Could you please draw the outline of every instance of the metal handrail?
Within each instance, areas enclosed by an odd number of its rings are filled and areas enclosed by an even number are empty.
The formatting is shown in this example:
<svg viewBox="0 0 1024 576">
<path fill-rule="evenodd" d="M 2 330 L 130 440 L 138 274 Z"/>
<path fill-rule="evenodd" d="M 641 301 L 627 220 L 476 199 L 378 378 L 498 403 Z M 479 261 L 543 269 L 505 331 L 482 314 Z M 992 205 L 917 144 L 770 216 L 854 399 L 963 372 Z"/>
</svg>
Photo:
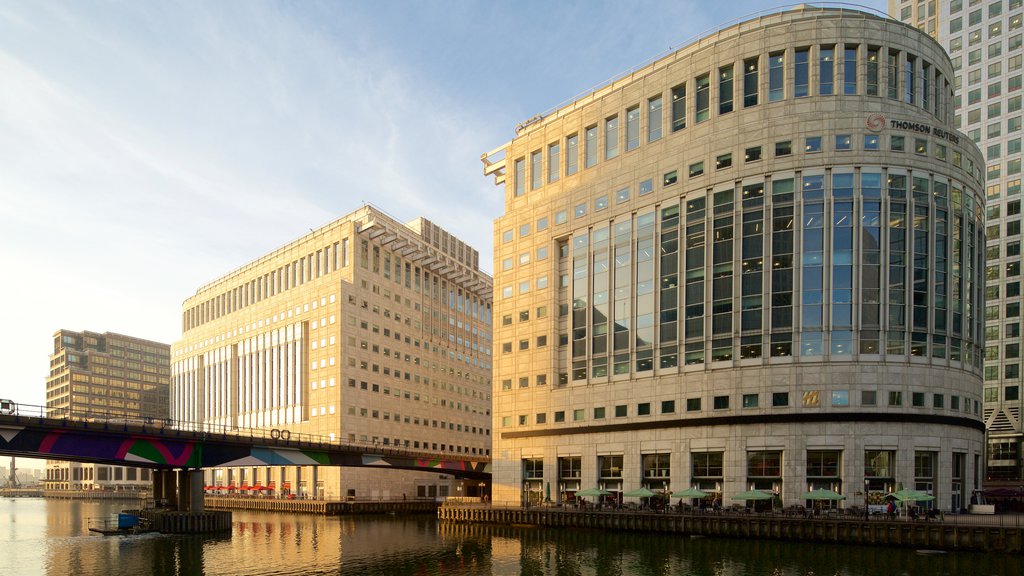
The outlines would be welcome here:
<svg viewBox="0 0 1024 576">
<path fill-rule="evenodd" d="M 437 451 L 397 448 L 367 441 L 345 442 L 325 436 L 306 433 L 294 433 L 284 428 L 247 428 L 209 423 L 182 422 L 167 418 L 127 416 L 114 416 L 108 413 L 85 410 L 71 411 L 65 408 L 55 408 L 19 403 L 12 414 L 0 414 L 14 417 L 17 422 L 24 418 L 60 421 L 62 426 L 71 426 L 86 429 L 98 424 L 109 430 L 111 425 L 121 427 L 136 426 L 161 435 L 172 433 L 178 436 L 186 435 L 194 439 L 205 439 L 263 441 L 280 445 L 301 445 L 305 447 L 316 446 L 334 449 L 344 449 L 377 455 L 385 455 L 479 462 L 489 462 L 491 457 L 480 455 L 474 456 Z"/>
</svg>

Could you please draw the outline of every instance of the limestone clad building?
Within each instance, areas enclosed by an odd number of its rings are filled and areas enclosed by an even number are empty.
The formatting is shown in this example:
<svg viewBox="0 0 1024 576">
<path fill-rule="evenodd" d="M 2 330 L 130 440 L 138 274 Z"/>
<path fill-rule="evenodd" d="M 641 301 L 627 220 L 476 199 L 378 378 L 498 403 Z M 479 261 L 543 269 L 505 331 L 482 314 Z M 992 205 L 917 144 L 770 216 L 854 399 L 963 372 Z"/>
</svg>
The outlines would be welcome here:
<svg viewBox="0 0 1024 576">
<path fill-rule="evenodd" d="M 889 0 L 889 12 L 891 16 L 928 32 L 947 50 L 953 63 L 955 100 L 954 125 L 978 145 L 985 155 L 986 231 L 986 313 L 983 415 L 988 433 L 986 487 L 1020 489 L 1024 474 L 1024 397 L 1021 393 L 1021 237 L 1021 209 L 1022 139 L 1021 135 L 1024 71 L 1024 2 L 1020 0 L 937 0 L 921 3 L 904 0 Z"/>
<path fill-rule="evenodd" d="M 125 419 L 132 421 L 151 419 L 165 419 L 169 417 L 170 345 L 114 333 L 80 332 L 61 329 L 54 334 L 53 352 L 50 356 L 50 374 L 47 380 L 46 404 L 47 416 L 55 418 L 66 417 L 77 419 Z M 45 485 L 47 490 L 100 490 L 149 489 L 151 485 L 151 471 L 143 468 L 47 460 Z"/>
<path fill-rule="evenodd" d="M 172 347 L 172 412 L 174 420 L 212 429 L 257 428 L 315 435 L 370 448 L 402 448 L 434 455 L 490 456 L 491 278 L 478 269 L 478 252 L 422 217 L 405 225 L 368 205 L 203 286 L 183 304 L 182 340 Z M 259 485 L 273 488 L 275 494 L 334 499 L 456 496 L 461 487 L 444 474 L 357 468 L 249 467 L 207 471 L 207 485 Z"/>
<path fill-rule="evenodd" d="M 802 7 L 726 27 L 563 106 L 519 125 L 515 139 L 483 157 L 485 169 L 505 191 L 505 212 L 495 224 L 494 501 L 571 498 L 577 490 L 599 487 L 618 495 L 644 486 L 662 493 L 697 486 L 729 498 L 752 487 L 776 492 L 786 506 L 812 487 L 834 488 L 859 505 L 901 485 L 931 492 L 942 509 L 964 508 L 983 471 L 982 372 L 984 274 L 984 161 L 972 142 L 953 128 L 952 64 L 940 45 L 909 25 L 854 10 Z"/>
</svg>

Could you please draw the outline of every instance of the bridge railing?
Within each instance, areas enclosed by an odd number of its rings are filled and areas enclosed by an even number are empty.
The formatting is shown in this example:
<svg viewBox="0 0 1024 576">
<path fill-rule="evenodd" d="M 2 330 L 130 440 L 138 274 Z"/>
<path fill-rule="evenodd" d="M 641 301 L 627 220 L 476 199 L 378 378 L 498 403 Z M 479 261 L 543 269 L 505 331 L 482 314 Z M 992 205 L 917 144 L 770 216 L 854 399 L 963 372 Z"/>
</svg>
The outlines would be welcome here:
<svg viewBox="0 0 1024 576">
<path fill-rule="evenodd" d="M 368 441 L 345 442 L 322 435 L 293 432 L 285 428 L 249 428 L 211 423 L 200 423 L 177 421 L 167 418 L 129 416 L 108 412 L 81 410 L 70 411 L 63 408 L 54 408 L 20 403 L 2 414 L 18 418 L 25 417 L 60 421 L 61 425 L 87 429 L 101 424 L 105 429 L 130 426 L 142 428 L 146 432 L 163 435 L 172 434 L 179 437 L 188 437 L 199 440 L 207 439 L 230 440 L 235 439 L 248 442 L 264 441 L 270 444 L 289 446 L 318 447 L 336 450 L 350 448 L 354 451 L 377 455 L 480 462 L 489 460 L 489 456 L 414 449 Z"/>
</svg>

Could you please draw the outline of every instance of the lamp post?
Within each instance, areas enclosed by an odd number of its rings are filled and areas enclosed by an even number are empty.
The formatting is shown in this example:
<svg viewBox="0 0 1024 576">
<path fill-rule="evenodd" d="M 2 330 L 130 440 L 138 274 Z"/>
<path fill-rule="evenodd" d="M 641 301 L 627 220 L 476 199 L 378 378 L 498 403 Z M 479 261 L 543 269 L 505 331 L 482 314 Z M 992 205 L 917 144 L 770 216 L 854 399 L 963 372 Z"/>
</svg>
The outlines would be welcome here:
<svg viewBox="0 0 1024 576">
<path fill-rule="evenodd" d="M 865 503 L 864 507 L 865 511 L 865 521 L 869 521 L 869 487 L 870 483 L 869 479 L 865 478 L 864 481 L 864 493 Z"/>
</svg>

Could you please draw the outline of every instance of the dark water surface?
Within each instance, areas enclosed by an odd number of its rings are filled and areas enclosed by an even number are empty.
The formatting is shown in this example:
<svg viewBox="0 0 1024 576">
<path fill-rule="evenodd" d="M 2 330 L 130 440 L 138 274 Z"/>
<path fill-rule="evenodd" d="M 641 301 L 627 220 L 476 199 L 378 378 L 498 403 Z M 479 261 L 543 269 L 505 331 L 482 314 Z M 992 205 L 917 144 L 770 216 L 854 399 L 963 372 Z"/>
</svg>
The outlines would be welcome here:
<svg viewBox="0 0 1024 576">
<path fill-rule="evenodd" d="M 98 576 L 195 575 L 249 576 L 272 575 L 493 575 L 792 576 L 958 575 L 979 576 L 1019 576 L 1024 574 L 1024 557 L 973 553 L 926 555 L 903 549 L 700 538 L 616 532 L 440 524 L 431 516 L 390 517 L 327 517 L 233 511 L 234 525 L 231 537 L 174 536 L 170 535 L 100 536 L 88 532 L 89 518 L 104 518 L 128 505 L 122 503 L 3 498 L 0 502 L 0 575 Z"/>
</svg>

